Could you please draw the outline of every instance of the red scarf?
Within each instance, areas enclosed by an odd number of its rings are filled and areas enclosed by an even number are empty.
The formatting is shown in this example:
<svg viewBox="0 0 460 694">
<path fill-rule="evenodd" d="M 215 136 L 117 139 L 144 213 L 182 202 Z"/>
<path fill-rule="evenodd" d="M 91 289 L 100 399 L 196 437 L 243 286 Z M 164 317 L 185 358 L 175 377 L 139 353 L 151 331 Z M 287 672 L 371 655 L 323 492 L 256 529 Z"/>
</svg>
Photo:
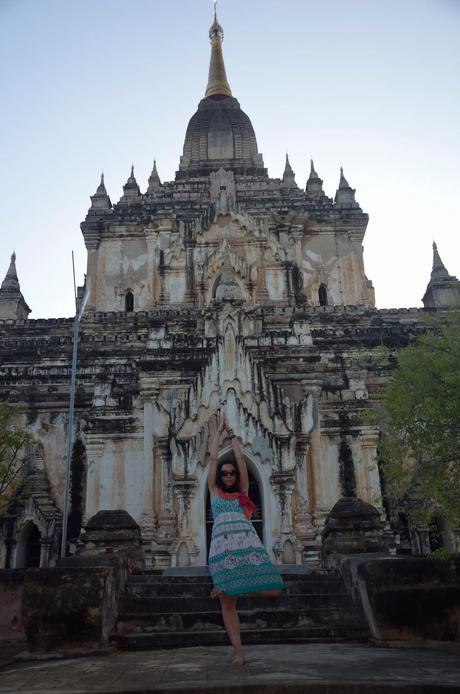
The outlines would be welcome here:
<svg viewBox="0 0 460 694">
<path fill-rule="evenodd" d="M 232 500 L 239 499 L 239 504 L 244 510 L 244 514 L 249 521 L 256 510 L 256 505 L 252 502 L 248 496 L 244 491 L 232 493 L 225 492 L 219 488 L 217 488 L 218 494 L 221 498 L 228 500 Z"/>
</svg>

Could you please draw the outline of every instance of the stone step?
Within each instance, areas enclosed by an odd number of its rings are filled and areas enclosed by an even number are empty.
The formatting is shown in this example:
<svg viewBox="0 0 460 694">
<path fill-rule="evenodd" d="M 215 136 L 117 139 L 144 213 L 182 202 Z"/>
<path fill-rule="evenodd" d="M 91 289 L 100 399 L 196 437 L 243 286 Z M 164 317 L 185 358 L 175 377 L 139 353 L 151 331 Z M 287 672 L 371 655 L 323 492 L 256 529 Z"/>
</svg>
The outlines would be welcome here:
<svg viewBox="0 0 460 694">
<path fill-rule="evenodd" d="M 252 610 L 238 610 L 242 630 L 249 628 L 264 628 L 287 629 L 315 626 L 319 627 L 330 626 L 338 626 L 363 625 L 353 608 L 312 608 L 296 609 L 296 610 L 277 609 L 265 610 L 258 609 Z M 189 630 L 200 631 L 208 630 L 222 625 L 222 617 L 220 611 L 193 612 L 151 612 L 137 613 L 121 612 L 118 618 L 117 631 L 121 633 L 155 631 L 185 631 Z"/>
<path fill-rule="evenodd" d="M 207 583 L 211 584 L 212 580 L 210 575 L 190 574 L 192 575 L 172 575 L 153 573 L 146 571 L 129 575 L 128 582 L 132 583 L 166 584 Z M 285 573 L 281 572 L 282 578 L 285 583 L 295 583 L 300 581 L 307 583 L 342 583 L 342 578 L 333 572 L 325 573 L 316 572 L 304 573 Z"/>
<path fill-rule="evenodd" d="M 213 586 L 211 582 L 164 583 L 148 583 L 130 580 L 126 585 L 125 590 L 126 596 L 151 597 L 167 596 L 188 597 L 208 597 Z M 347 593 L 343 584 L 341 581 L 328 582 L 311 582 L 294 581 L 290 582 L 285 582 L 285 588 L 283 592 L 283 596 L 292 595 L 323 595 L 325 594 L 346 595 Z"/>
<path fill-rule="evenodd" d="M 367 630 L 360 626 L 346 626 L 301 627 L 287 630 L 283 629 L 247 629 L 241 632 L 244 645 L 254 644 L 301 643 L 363 642 L 367 640 L 368 636 Z M 223 628 L 217 629 L 204 630 L 200 632 L 187 631 L 138 633 L 134 634 L 113 634 L 111 638 L 114 645 L 123 650 L 146 650 L 206 646 L 229 645 L 228 637 Z"/>
<path fill-rule="evenodd" d="M 160 595 L 183 595 L 181 596 L 193 595 L 197 597 L 204 597 L 210 593 L 213 585 L 211 581 L 176 581 L 172 582 L 166 581 L 143 581 L 128 579 L 125 590 L 127 595 L 143 595 L 146 597 Z M 342 581 L 337 580 L 331 581 L 284 581 L 284 587 L 285 594 L 300 594 L 305 595 L 309 594 L 313 595 L 321 593 L 347 593 Z"/>
<path fill-rule="evenodd" d="M 203 597 L 199 596 L 181 596 L 175 595 L 157 596 L 134 595 L 127 593 L 120 602 L 120 612 L 140 614 L 146 612 L 198 612 L 215 611 L 220 613 L 221 609 L 219 601 L 210 599 L 209 594 Z M 326 593 L 324 594 L 304 594 L 284 595 L 279 599 L 244 596 L 238 598 L 238 609 L 264 609 L 268 610 L 284 608 L 288 610 L 310 608 L 332 608 L 339 609 L 352 607 L 351 598 L 345 593 Z"/>
</svg>

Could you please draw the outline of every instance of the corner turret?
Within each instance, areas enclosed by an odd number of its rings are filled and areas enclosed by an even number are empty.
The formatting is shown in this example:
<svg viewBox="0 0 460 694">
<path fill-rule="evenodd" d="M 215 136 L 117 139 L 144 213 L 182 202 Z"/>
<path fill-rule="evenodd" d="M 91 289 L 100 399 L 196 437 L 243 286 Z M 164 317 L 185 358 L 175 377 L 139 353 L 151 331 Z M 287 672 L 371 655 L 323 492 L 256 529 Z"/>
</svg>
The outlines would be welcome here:
<svg viewBox="0 0 460 694">
<path fill-rule="evenodd" d="M 133 201 L 137 199 L 141 195 L 139 186 L 136 179 L 134 175 L 134 165 L 132 165 L 130 175 L 126 183 L 123 187 L 123 195 L 118 203 L 124 204 L 122 203 L 128 204 Z"/>
<path fill-rule="evenodd" d="M 340 167 L 340 179 L 339 186 L 336 193 L 335 198 L 335 202 L 337 207 L 341 208 L 352 209 L 361 209 L 355 198 L 355 189 L 352 189 L 349 184 L 344 175 L 343 168 L 344 167 Z"/>
<path fill-rule="evenodd" d="M 91 200 L 91 206 L 89 212 L 97 214 L 112 210 L 112 204 L 110 198 L 107 193 L 104 180 L 104 174 L 102 171 L 100 183 L 94 195 L 90 196 Z"/>
<path fill-rule="evenodd" d="M 291 188 L 293 187 L 297 187 L 295 180 L 295 175 L 289 161 L 288 153 L 286 153 L 285 167 L 282 180 L 283 182 L 283 186 Z"/>
<path fill-rule="evenodd" d="M 314 163 L 312 159 L 310 161 L 310 174 L 306 184 L 306 191 L 307 197 L 314 199 L 319 199 L 325 197 L 322 185 L 323 185 L 323 181 L 318 175 L 314 167 Z"/>
<path fill-rule="evenodd" d="M 153 195 L 159 191 L 162 185 L 157 169 L 155 158 L 154 160 L 152 172 L 148 180 L 148 184 L 147 195 Z"/>
<path fill-rule="evenodd" d="M 0 319 L 5 319 L 22 320 L 27 319 L 31 310 L 25 301 L 21 292 L 16 267 L 16 255 L 13 251 L 9 268 L 3 281 L 0 288 Z"/>
<path fill-rule="evenodd" d="M 422 300 L 425 308 L 452 308 L 456 306 L 460 306 L 460 282 L 456 277 L 449 274 L 441 259 L 435 242 L 433 242 L 433 265 L 430 280 Z"/>
</svg>

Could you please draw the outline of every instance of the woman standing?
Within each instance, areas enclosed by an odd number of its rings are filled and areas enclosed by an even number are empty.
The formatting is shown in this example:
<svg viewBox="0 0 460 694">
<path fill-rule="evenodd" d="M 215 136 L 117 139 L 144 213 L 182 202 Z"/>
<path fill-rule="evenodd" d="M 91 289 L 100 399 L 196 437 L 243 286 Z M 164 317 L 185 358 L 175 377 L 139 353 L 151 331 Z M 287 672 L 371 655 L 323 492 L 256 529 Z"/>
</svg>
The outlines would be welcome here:
<svg viewBox="0 0 460 694">
<path fill-rule="evenodd" d="M 211 506 L 214 521 L 209 554 L 209 566 L 214 585 L 211 596 L 220 600 L 225 628 L 234 649 L 233 664 L 243 665 L 245 661 L 241 641 L 239 620 L 236 605 L 238 595 L 245 594 L 274 597 L 279 596 L 283 585 L 279 572 L 271 562 L 250 520 L 255 508 L 248 496 L 249 483 L 247 468 L 238 439 L 228 424 L 227 419 L 223 418 L 214 437 L 210 452 L 210 467 L 208 477 L 208 485 L 211 498 Z M 231 441 L 235 461 L 217 461 L 222 435 L 225 430 Z"/>
</svg>

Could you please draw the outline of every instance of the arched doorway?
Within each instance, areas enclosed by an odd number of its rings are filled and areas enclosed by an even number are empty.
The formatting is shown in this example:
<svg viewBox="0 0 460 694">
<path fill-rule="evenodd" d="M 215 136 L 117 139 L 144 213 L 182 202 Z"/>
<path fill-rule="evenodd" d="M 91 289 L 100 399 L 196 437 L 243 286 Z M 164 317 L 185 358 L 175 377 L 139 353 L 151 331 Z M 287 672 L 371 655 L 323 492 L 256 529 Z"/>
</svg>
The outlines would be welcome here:
<svg viewBox="0 0 460 694">
<path fill-rule="evenodd" d="M 256 510 L 252 517 L 251 521 L 262 543 L 263 543 L 263 514 L 262 501 L 258 482 L 252 474 L 250 470 L 248 470 L 249 482 L 249 496 L 256 506 Z M 206 557 L 208 557 L 213 523 L 209 492 L 207 489 L 206 494 L 206 511 L 205 515 L 206 521 Z"/>
<path fill-rule="evenodd" d="M 16 548 L 16 555 L 15 568 L 25 568 L 38 567 L 40 566 L 41 544 L 41 535 L 36 525 L 32 521 L 28 521 L 21 530 L 19 539 Z"/>
</svg>

